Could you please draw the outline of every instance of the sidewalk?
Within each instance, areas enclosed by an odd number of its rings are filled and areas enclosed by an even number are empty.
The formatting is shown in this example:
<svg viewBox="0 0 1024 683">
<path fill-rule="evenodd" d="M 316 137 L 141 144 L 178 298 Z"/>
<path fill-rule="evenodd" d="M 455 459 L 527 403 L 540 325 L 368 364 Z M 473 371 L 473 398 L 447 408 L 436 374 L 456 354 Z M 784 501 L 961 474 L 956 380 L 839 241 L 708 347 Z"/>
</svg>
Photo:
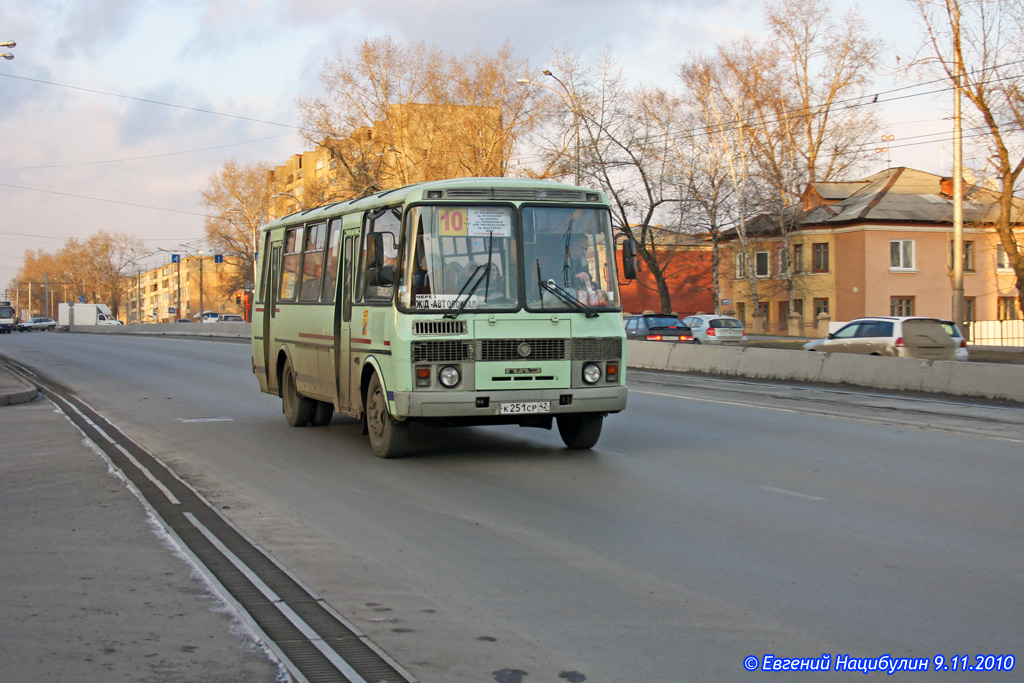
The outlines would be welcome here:
<svg viewBox="0 0 1024 683">
<path fill-rule="evenodd" d="M 0 366 L 0 548 L 0 602 L 5 616 L 0 622 L 0 666 L 5 682 L 56 680 L 91 681 L 126 680 L 220 682 L 277 680 L 278 668 L 182 558 L 166 545 L 163 530 L 150 520 L 146 509 L 120 479 L 112 474 L 103 456 L 36 390 Z"/>
</svg>

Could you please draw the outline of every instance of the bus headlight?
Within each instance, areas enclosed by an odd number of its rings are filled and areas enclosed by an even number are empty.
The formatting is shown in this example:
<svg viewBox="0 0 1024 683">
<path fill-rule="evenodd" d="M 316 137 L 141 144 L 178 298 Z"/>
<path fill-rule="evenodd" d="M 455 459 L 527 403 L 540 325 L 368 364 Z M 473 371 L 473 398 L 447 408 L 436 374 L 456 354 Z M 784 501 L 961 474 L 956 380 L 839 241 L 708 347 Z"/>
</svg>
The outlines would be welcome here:
<svg viewBox="0 0 1024 683">
<path fill-rule="evenodd" d="M 461 379 L 461 374 L 458 368 L 454 366 L 443 366 L 438 373 L 438 380 L 443 387 L 452 388 L 458 385 Z"/>
<path fill-rule="evenodd" d="M 599 366 L 594 363 L 588 363 L 583 366 L 582 377 L 587 384 L 595 384 L 600 380 L 602 372 Z"/>
</svg>

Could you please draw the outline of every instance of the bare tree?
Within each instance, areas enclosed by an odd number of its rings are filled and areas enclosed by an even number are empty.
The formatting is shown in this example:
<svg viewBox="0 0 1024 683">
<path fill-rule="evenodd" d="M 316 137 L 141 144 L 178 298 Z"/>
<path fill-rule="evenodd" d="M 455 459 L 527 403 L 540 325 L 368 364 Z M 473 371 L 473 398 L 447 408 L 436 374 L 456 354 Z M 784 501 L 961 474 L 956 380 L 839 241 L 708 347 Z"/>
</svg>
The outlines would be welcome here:
<svg viewBox="0 0 1024 683">
<path fill-rule="evenodd" d="M 507 42 L 493 55 L 477 53 L 462 57 L 444 54 L 438 47 L 419 43 L 403 47 L 389 37 L 366 40 L 352 57 L 341 55 L 327 61 L 321 75 L 325 95 L 298 101 L 307 142 L 328 147 L 345 172 L 343 195 L 360 196 L 421 180 L 467 176 L 504 175 L 518 138 L 533 125 L 532 91 L 516 86 L 515 78 L 529 70 L 526 61 L 516 58 Z"/>
<path fill-rule="evenodd" d="M 997 209 L 991 219 L 1014 273 L 1019 305 L 1024 309 L 1024 250 L 1015 231 L 1021 225 L 1021 210 L 1014 200 L 1014 192 L 1024 170 L 1024 140 L 1020 137 L 1024 124 L 1024 91 L 1019 73 L 1024 54 L 1024 4 L 1019 0 L 911 0 L 922 18 L 927 35 L 926 48 L 931 55 L 923 62 L 937 67 L 955 87 L 959 81 L 960 90 L 973 107 L 979 125 L 987 133 L 984 139 L 989 151 L 988 161 L 999 183 Z"/>
<path fill-rule="evenodd" d="M 564 113 L 569 105 L 568 119 L 578 131 L 579 143 L 571 165 L 555 162 L 565 158 L 564 135 L 549 135 L 546 152 L 548 168 L 574 172 L 578 165 L 582 184 L 599 188 L 608 194 L 612 204 L 614 228 L 637 242 L 639 254 L 654 280 L 663 312 L 672 312 L 669 279 L 673 257 L 681 244 L 679 225 L 670 225 L 678 216 L 678 195 L 667 159 L 667 141 L 656 121 L 648 116 L 643 106 L 642 92 L 628 87 L 611 54 L 607 52 L 594 67 L 583 66 L 576 54 L 562 51 L 552 55 L 551 70 L 561 87 L 562 108 L 555 105 L 549 110 Z"/>
<path fill-rule="evenodd" d="M 70 302 L 82 296 L 91 302 L 107 304 L 115 316 L 119 315 L 130 277 L 129 272 L 133 263 L 145 250 L 142 241 L 128 234 L 100 231 L 83 240 L 69 239 L 56 253 L 47 253 L 40 250 L 26 252 L 23 263 L 16 276 L 19 297 L 23 294 L 25 298 L 20 307 L 38 313 L 48 311 L 53 315 L 52 302 L 46 302 L 44 283 L 49 283 L 52 299 Z"/>
<path fill-rule="evenodd" d="M 795 123 L 794 146 L 801 161 L 807 182 L 826 181 L 842 176 L 863 161 L 850 153 L 877 129 L 871 110 L 853 106 L 836 106 L 860 94 L 875 70 L 880 50 L 880 41 L 869 36 L 867 24 L 857 10 L 851 10 L 838 22 L 833 20 L 828 0 L 779 0 L 766 8 L 766 24 L 769 31 L 764 66 L 774 62 L 778 66 L 771 73 L 778 78 L 779 102 L 786 102 L 786 108 L 766 113 L 765 121 L 787 117 Z M 795 196 L 799 196 L 802 186 L 789 189 Z"/>
<path fill-rule="evenodd" d="M 678 72 L 684 85 L 684 95 L 680 97 L 663 90 L 651 90 L 644 94 L 643 103 L 649 117 L 659 125 L 661 133 L 668 142 L 666 160 L 678 182 L 678 195 L 687 197 L 686 204 L 679 204 L 694 209 L 686 214 L 687 231 L 699 235 L 706 235 L 711 244 L 712 298 L 715 313 L 721 312 L 720 295 L 721 236 L 733 190 L 725 157 L 720 146 L 713 143 L 711 122 L 702 116 L 706 111 L 693 107 L 685 89 L 688 79 L 686 72 L 687 66 L 680 66 Z"/>
<path fill-rule="evenodd" d="M 208 214 L 205 227 L 208 241 L 215 251 L 225 256 L 226 271 L 221 278 L 221 289 L 224 294 L 253 288 L 254 264 L 259 230 L 267 220 L 269 195 L 268 184 L 268 165 L 261 163 L 240 164 L 234 160 L 227 160 L 220 171 L 210 176 L 208 188 L 200 191 Z"/>
</svg>

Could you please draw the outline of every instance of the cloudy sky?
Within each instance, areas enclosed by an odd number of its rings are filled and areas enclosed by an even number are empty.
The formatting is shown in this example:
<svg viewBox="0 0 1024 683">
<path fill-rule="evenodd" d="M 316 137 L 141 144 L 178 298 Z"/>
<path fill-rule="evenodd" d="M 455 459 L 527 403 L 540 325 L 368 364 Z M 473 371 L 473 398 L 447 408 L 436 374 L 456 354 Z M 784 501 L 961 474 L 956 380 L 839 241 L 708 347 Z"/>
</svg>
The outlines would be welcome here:
<svg viewBox="0 0 1024 683">
<path fill-rule="evenodd" d="M 691 52 L 710 52 L 714 46 L 762 30 L 763 4 L 760 0 L 463 0 L 378 0 L 372 3 L 337 0 L 6 0 L 0 6 L 0 42 L 15 40 L 14 61 L 0 61 L 0 288 L 12 281 L 26 249 L 57 250 L 68 237 L 84 238 L 100 230 L 138 235 L 155 254 L 143 265 L 156 266 L 170 260 L 163 250 L 203 236 L 203 220 L 199 192 L 226 159 L 280 164 L 304 147 L 296 132 L 296 98 L 320 94 L 318 74 L 325 58 L 351 54 L 366 37 L 389 35 L 401 42 L 424 41 L 452 52 L 491 51 L 507 40 L 536 68 L 543 68 L 552 48 L 569 48 L 593 59 L 609 46 L 629 77 L 639 83 L 672 87 L 672 69 Z M 884 93 L 877 108 L 885 130 L 898 138 L 889 145 L 892 165 L 909 165 L 933 172 L 948 172 L 951 152 L 933 137 L 918 137 L 949 130 L 949 96 L 919 96 L 923 89 L 889 92 L 914 83 L 880 75 L 875 90 Z M 857 5 L 886 47 L 886 68 L 916 51 L 921 33 L 905 0 L 831 0 L 839 14 Z"/>
</svg>

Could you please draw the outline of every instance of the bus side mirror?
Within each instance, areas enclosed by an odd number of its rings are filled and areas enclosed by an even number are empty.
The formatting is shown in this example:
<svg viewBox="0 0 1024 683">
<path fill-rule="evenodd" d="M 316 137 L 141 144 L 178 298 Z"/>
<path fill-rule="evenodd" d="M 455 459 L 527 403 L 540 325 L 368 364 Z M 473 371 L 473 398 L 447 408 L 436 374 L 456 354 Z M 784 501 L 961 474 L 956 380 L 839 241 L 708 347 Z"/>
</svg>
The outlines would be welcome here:
<svg viewBox="0 0 1024 683">
<path fill-rule="evenodd" d="M 630 239 L 625 239 L 622 244 L 622 256 L 623 276 L 628 280 L 636 279 L 638 270 L 638 262 L 636 256 L 636 244 L 634 240 Z"/>
</svg>

